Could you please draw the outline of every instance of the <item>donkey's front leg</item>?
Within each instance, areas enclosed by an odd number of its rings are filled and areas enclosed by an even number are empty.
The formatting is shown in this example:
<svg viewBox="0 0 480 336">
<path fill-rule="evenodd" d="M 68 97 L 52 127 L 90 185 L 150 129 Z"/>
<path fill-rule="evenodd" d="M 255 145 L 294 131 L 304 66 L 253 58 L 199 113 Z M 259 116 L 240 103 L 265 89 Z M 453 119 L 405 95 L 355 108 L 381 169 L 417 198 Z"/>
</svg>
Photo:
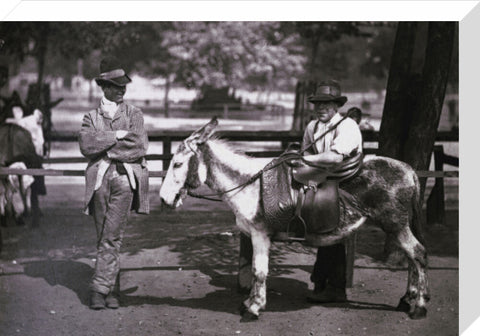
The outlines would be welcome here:
<svg viewBox="0 0 480 336">
<path fill-rule="evenodd" d="M 251 238 L 242 232 L 240 235 L 240 240 L 239 263 L 237 281 L 237 289 L 239 293 L 246 294 L 250 293 L 252 282 L 253 275 L 252 272 L 253 247 L 252 245 Z"/>
<path fill-rule="evenodd" d="M 262 231 L 252 231 L 251 236 L 253 248 L 252 271 L 253 275 L 252 282 L 252 286 L 249 297 L 243 302 L 248 313 L 252 314 L 254 318 L 258 318 L 260 310 L 265 308 L 266 304 L 266 280 L 268 273 L 268 271 L 270 240 L 266 233 Z"/>
</svg>

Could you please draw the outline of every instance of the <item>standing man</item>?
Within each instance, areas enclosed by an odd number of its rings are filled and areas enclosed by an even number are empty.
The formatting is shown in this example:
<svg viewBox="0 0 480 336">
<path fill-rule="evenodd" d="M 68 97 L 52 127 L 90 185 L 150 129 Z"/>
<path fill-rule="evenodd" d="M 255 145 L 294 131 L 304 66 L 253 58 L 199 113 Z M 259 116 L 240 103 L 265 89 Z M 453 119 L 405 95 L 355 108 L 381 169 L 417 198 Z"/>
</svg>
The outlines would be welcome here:
<svg viewBox="0 0 480 336">
<path fill-rule="evenodd" d="M 94 79 L 104 93 L 98 108 L 89 112 L 84 116 L 79 137 L 80 151 L 89 161 L 86 171 L 85 213 L 93 216 L 97 234 L 97 255 L 94 274 L 91 283 L 90 309 L 102 309 L 106 307 L 114 309 L 119 307 L 118 295 L 119 289 L 119 255 L 124 231 L 131 208 L 143 214 L 149 213 L 148 190 L 148 172 L 145 157 L 149 145 L 141 110 L 123 102 L 126 86 L 131 80 L 115 58 L 105 58 L 100 65 L 100 76 Z"/>
<path fill-rule="evenodd" d="M 306 148 L 315 142 L 316 143 L 305 152 L 305 159 L 319 163 L 338 163 L 362 151 L 362 138 L 360 130 L 356 122 L 350 118 L 344 119 L 333 131 L 329 132 L 320 140 L 316 141 L 323 134 L 343 119 L 337 111 L 347 101 L 347 97 L 341 95 L 340 85 L 335 81 L 330 80 L 318 84 L 314 95 L 309 97 L 308 101 L 314 104 L 314 112 L 317 120 L 312 120 L 307 126 L 303 138 L 302 149 Z M 314 291 L 306 298 L 311 302 L 317 303 L 338 302 L 346 302 L 346 253 L 344 244 L 340 243 L 331 246 L 319 247 L 311 278 L 314 285 Z"/>
</svg>

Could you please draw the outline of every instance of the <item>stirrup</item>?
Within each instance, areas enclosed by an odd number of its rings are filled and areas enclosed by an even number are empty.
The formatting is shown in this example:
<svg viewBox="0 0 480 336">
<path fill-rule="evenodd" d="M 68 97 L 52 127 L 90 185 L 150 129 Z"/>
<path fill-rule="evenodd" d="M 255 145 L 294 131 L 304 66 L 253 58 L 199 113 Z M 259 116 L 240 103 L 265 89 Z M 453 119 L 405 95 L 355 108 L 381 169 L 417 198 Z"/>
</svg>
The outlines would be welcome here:
<svg viewBox="0 0 480 336">
<path fill-rule="evenodd" d="M 287 242 L 301 242 L 306 241 L 306 238 L 307 230 L 305 221 L 299 216 L 295 215 L 289 222 L 287 226 L 287 230 L 283 232 L 277 232 L 274 237 L 275 242 L 276 241 Z M 303 233 L 302 237 L 298 237 L 293 234 L 290 230 L 290 225 L 293 221 L 298 220 L 301 224 L 302 229 L 303 227 Z"/>
</svg>

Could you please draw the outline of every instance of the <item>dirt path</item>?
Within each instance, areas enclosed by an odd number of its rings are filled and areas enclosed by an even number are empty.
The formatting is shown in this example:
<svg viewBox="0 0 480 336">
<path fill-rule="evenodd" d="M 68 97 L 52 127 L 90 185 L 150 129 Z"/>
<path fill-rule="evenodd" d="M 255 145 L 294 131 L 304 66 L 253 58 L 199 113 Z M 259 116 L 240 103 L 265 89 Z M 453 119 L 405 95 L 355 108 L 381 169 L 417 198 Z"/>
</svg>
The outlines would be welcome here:
<svg viewBox="0 0 480 336">
<path fill-rule="evenodd" d="M 134 216 L 127 230 L 123 248 L 121 277 L 122 305 L 118 310 L 93 311 L 88 308 L 88 283 L 92 274 L 95 255 L 95 232 L 91 219 L 81 214 L 83 184 L 49 185 L 48 196 L 41 199 L 43 214 L 41 228 L 19 227 L 2 229 L 5 237 L 5 249 L 0 257 L 0 335 L 7 335 L 221 335 L 403 335 L 449 336 L 458 334 L 458 212 L 449 212 L 449 228 L 431 228 L 427 233 L 430 255 L 430 283 L 432 296 L 427 319 L 412 322 L 404 313 L 395 312 L 395 307 L 405 290 L 407 271 L 401 268 L 393 269 L 377 260 L 382 250 L 383 234 L 372 228 L 365 228 L 358 237 L 353 288 L 348 290 L 349 302 L 341 305 L 311 305 L 304 300 L 310 287 L 309 275 L 314 259 L 314 250 L 295 244 L 273 244 L 267 308 L 258 322 L 242 323 L 238 311 L 243 296 L 236 292 L 236 268 L 239 240 L 232 215 L 224 204 L 189 199 L 181 210 L 160 212 L 156 196 L 158 185 L 152 185 L 152 214 L 148 216 Z"/>
</svg>

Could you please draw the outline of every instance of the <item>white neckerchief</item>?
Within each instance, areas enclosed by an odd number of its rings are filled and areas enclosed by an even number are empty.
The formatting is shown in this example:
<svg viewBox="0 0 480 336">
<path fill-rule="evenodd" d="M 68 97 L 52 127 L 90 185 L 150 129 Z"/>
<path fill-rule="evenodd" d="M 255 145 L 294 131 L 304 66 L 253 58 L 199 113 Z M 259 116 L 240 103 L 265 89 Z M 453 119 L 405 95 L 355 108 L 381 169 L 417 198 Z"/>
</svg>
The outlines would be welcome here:
<svg viewBox="0 0 480 336">
<path fill-rule="evenodd" d="M 101 100 L 101 107 L 103 111 L 107 113 L 107 115 L 111 118 L 113 118 L 118 108 L 118 104 L 109 100 L 104 96 L 103 96 Z"/>
</svg>

